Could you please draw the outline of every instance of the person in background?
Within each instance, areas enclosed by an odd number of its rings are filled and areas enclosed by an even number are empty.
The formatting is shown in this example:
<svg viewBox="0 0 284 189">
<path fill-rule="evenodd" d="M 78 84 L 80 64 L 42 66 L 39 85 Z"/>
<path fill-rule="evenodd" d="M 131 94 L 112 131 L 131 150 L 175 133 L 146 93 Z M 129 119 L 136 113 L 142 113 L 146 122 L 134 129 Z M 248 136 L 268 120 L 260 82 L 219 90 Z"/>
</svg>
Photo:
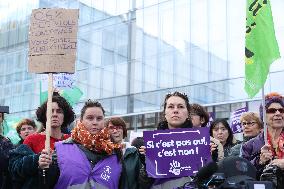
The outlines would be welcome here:
<svg viewBox="0 0 284 189">
<path fill-rule="evenodd" d="M 43 149 L 39 159 L 39 167 L 42 171 L 42 177 L 46 187 L 49 188 L 59 189 L 72 188 L 88 189 L 92 188 L 103 189 L 119 189 L 119 180 L 122 169 L 120 161 L 122 156 L 120 144 L 114 144 L 111 140 L 109 132 L 107 128 L 104 128 L 104 120 L 105 112 L 100 103 L 96 101 L 88 100 L 81 110 L 80 120 L 72 131 L 71 136 L 69 139 L 55 144 L 55 150 L 52 156 Z"/>
<path fill-rule="evenodd" d="M 243 141 L 240 143 L 232 147 L 230 152 L 229 155 L 230 156 L 237 156 L 242 157 L 242 147 L 244 143 L 255 137 L 262 131 L 263 125 L 261 120 L 258 114 L 253 112 L 246 112 L 242 114 L 240 118 L 240 122 L 242 126 L 243 134 Z"/>
<path fill-rule="evenodd" d="M 38 169 L 39 164 L 38 163 L 40 153 L 45 147 L 45 140 L 46 136 L 44 132 L 31 134 L 24 140 L 23 144 L 18 146 L 15 150 L 12 150 L 10 154 L 9 169 L 10 173 L 12 177 L 14 188 L 29 189 L 35 189 L 39 188 Z M 70 136 L 61 132 L 61 127 L 65 127 L 69 124 L 74 120 L 74 113 L 71 106 L 69 104 L 64 98 L 55 93 L 52 99 L 51 129 L 50 138 L 50 147 L 53 151 L 55 142 L 67 139 Z M 46 120 L 47 102 L 38 107 L 36 111 L 37 119 L 45 128 L 46 124 Z"/>
<path fill-rule="evenodd" d="M 209 121 L 209 115 L 205 108 L 199 104 L 198 104 L 194 103 L 196 104 L 191 104 L 190 109 L 190 116 L 193 126 L 193 128 L 206 127 Z M 219 161 L 223 159 L 224 157 L 224 153 L 223 146 L 220 142 L 220 141 L 210 136 L 210 142 L 212 158 L 215 161 Z"/>
<path fill-rule="evenodd" d="M 20 138 L 21 139 L 17 145 L 18 147 L 21 143 L 22 144 L 26 137 L 36 132 L 37 128 L 35 122 L 33 120 L 29 119 L 25 119 L 21 120 L 18 124 L 17 123 L 16 130 Z"/>
<path fill-rule="evenodd" d="M 238 143 L 235 138 L 234 139 L 233 133 L 226 119 L 217 119 L 213 121 L 210 126 L 210 134 L 213 138 L 218 139 L 223 146 L 224 150 L 224 157 L 230 156 L 229 155 L 230 151 L 232 147 Z"/>
<path fill-rule="evenodd" d="M 193 127 L 206 127 L 208 122 L 209 122 L 209 115 L 207 111 L 206 111 L 204 107 L 199 104 L 193 103 L 195 104 L 191 104 L 190 109 L 190 115 L 191 121 L 193 125 Z"/>
<path fill-rule="evenodd" d="M 121 172 L 124 173 L 121 175 L 120 180 L 121 185 L 120 188 L 125 189 L 138 189 L 139 185 L 143 185 L 143 183 L 139 183 L 139 180 L 136 178 L 139 178 L 140 169 L 142 168 L 142 165 L 137 148 L 131 146 L 129 142 L 125 142 L 124 140 L 127 136 L 127 132 L 126 125 L 125 121 L 122 118 L 118 117 L 114 117 L 109 119 L 108 119 L 105 124 L 108 129 L 109 129 L 112 141 L 116 144 L 121 144 L 122 146 L 123 155 L 121 163 L 122 163 L 122 169 L 125 170 Z"/>
<path fill-rule="evenodd" d="M 284 150 L 283 146 L 284 142 L 284 100 L 283 96 L 277 93 L 271 93 L 265 96 L 265 104 L 264 104 L 266 112 L 267 136 L 268 144 L 265 144 L 264 133 L 261 133 L 256 137 L 243 144 L 242 151 L 242 156 L 250 161 L 256 168 L 258 172 L 257 172 L 258 179 L 266 166 L 275 166 L 281 170 L 282 170 L 280 177 L 282 180 L 284 176 L 283 172 L 284 168 Z M 263 116 L 262 105 L 260 107 L 260 113 L 261 117 Z M 283 188 L 284 184 L 282 183 L 276 188 Z"/>
<path fill-rule="evenodd" d="M 12 186 L 11 180 L 8 171 L 8 167 L 9 151 L 13 149 L 14 147 L 10 140 L 3 135 L 3 128 L 4 116 L 4 112 L 0 112 L 0 152 L 0 188 L 3 189 L 10 189 Z"/>
<path fill-rule="evenodd" d="M 139 150 L 141 146 L 144 146 L 144 138 L 142 137 L 137 137 L 133 139 L 131 143 L 131 146 L 133 146 L 137 148 Z M 145 155 L 144 155 L 140 153 L 139 153 L 141 161 L 145 166 Z"/>
</svg>

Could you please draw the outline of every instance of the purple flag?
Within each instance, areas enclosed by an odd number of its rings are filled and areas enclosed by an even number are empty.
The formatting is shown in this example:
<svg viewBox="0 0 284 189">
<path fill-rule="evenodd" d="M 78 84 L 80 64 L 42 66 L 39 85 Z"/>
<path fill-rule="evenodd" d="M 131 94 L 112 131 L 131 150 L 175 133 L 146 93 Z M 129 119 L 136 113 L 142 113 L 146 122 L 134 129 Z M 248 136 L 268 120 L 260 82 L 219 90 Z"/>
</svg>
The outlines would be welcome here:
<svg viewBox="0 0 284 189">
<path fill-rule="evenodd" d="M 233 134 L 240 133 L 242 132 L 242 127 L 240 122 L 240 118 L 243 113 L 248 111 L 248 108 L 246 107 L 238 109 L 237 110 L 231 113 L 230 124 Z"/>
<path fill-rule="evenodd" d="M 206 127 L 210 127 L 211 123 L 214 121 L 215 117 L 215 113 L 213 112 L 208 112 L 209 116 L 209 120 L 206 126 Z"/>
<path fill-rule="evenodd" d="M 162 130 L 152 131 L 143 131 L 144 140 L 146 148 L 146 166 L 147 172 L 150 177 L 157 178 L 166 178 L 177 177 L 190 176 L 195 174 L 202 167 L 207 163 L 211 161 L 209 128 L 203 127 L 205 128 L 179 129 Z"/>
</svg>

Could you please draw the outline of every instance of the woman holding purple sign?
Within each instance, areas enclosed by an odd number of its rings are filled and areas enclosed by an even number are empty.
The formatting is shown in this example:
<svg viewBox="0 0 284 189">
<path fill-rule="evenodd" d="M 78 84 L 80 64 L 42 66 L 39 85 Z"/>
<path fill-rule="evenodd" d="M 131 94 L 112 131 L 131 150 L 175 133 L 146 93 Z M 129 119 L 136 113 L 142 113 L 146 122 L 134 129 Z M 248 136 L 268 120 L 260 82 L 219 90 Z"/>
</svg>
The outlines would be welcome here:
<svg viewBox="0 0 284 189">
<path fill-rule="evenodd" d="M 170 129 L 183 128 L 193 128 L 192 123 L 190 119 L 190 106 L 189 101 L 187 95 L 183 94 L 179 92 L 174 92 L 174 93 L 166 95 L 163 105 L 163 108 L 164 120 L 159 123 L 158 128 L 160 130 Z M 172 189 L 177 187 L 182 186 L 186 183 L 192 181 L 191 177 L 181 177 L 179 178 L 155 179 L 155 181 L 151 188 L 152 189 L 161 189 L 159 188 L 168 189 Z"/>
<path fill-rule="evenodd" d="M 173 92 L 175 93 L 167 94 L 164 100 L 163 107 L 163 119 L 158 125 L 158 130 L 174 129 L 183 128 L 193 128 L 193 126 L 190 117 L 190 106 L 189 101 L 187 95 L 184 94 L 179 92 Z M 151 189 L 171 189 L 180 187 L 192 181 L 192 179 L 190 176 L 188 176 L 183 177 L 165 178 L 153 179 L 153 183 L 151 187 Z M 141 147 L 139 151 L 144 154 L 146 150 L 144 146 L 142 147 Z"/>
<path fill-rule="evenodd" d="M 73 130 L 70 138 L 62 142 L 57 142 L 55 145 L 55 151 L 52 156 L 47 154 L 47 153 L 44 149 L 42 152 L 39 159 L 39 167 L 42 171 L 42 177 L 43 181 L 48 188 L 62 189 L 69 188 L 80 188 L 84 189 L 95 188 L 106 188 L 115 189 L 119 188 L 119 181 L 122 169 L 120 161 L 122 156 L 121 148 L 121 144 L 115 144 L 110 140 L 110 136 L 108 129 L 104 128 L 104 110 L 100 103 L 96 101 L 88 100 L 82 108 L 80 120 Z"/>
</svg>

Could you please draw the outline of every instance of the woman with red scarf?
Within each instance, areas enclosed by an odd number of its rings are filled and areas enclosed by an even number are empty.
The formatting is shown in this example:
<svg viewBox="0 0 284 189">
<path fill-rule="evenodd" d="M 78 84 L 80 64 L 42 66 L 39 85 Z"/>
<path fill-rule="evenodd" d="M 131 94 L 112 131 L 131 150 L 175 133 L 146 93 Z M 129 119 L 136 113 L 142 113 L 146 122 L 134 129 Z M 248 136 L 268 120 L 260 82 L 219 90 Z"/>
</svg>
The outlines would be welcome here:
<svg viewBox="0 0 284 189">
<path fill-rule="evenodd" d="M 95 188 L 106 188 L 115 189 L 119 188 L 119 180 L 122 170 L 120 162 L 121 158 L 121 145 L 112 143 L 108 129 L 104 127 L 104 116 L 105 112 L 100 103 L 96 101 L 88 100 L 85 104 L 81 111 L 81 115 L 80 120 L 72 131 L 71 137 L 64 141 L 55 143 L 55 151 L 52 156 L 47 154 L 47 150 L 42 150 L 39 160 L 39 167 L 42 171 L 42 176 L 45 186 L 44 187 L 57 189 L 74 188 L 88 189 Z"/>
<path fill-rule="evenodd" d="M 267 139 L 269 143 L 265 144 L 264 136 L 263 132 L 256 137 L 249 141 L 244 144 L 242 149 L 243 157 L 251 161 L 256 167 L 258 172 L 259 177 L 266 165 L 270 166 L 273 165 L 281 169 L 284 169 L 284 130 L 283 132 L 284 124 L 284 97 L 277 93 L 271 93 L 265 96 L 265 105 L 267 125 Z M 260 108 L 260 115 L 263 115 L 262 106 Z"/>
</svg>

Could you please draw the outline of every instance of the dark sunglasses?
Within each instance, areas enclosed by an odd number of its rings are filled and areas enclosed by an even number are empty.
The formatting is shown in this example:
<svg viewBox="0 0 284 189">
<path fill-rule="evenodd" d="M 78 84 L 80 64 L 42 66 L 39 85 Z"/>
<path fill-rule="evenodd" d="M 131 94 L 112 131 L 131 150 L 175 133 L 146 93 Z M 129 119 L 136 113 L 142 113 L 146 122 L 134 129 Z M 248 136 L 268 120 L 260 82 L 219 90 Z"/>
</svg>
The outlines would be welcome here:
<svg viewBox="0 0 284 189">
<path fill-rule="evenodd" d="M 250 126 L 251 126 L 257 122 L 242 122 L 242 124 L 241 122 L 242 126 L 247 126 L 245 125 Z"/>
<path fill-rule="evenodd" d="M 270 108 L 266 110 L 266 113 L 271 113 L 272 114 L 277 112 L 278 110 L 280 113 L 284 113 L 284 108 L 280 108 L 278 109 L 274 108 Z"/>
</svg>

